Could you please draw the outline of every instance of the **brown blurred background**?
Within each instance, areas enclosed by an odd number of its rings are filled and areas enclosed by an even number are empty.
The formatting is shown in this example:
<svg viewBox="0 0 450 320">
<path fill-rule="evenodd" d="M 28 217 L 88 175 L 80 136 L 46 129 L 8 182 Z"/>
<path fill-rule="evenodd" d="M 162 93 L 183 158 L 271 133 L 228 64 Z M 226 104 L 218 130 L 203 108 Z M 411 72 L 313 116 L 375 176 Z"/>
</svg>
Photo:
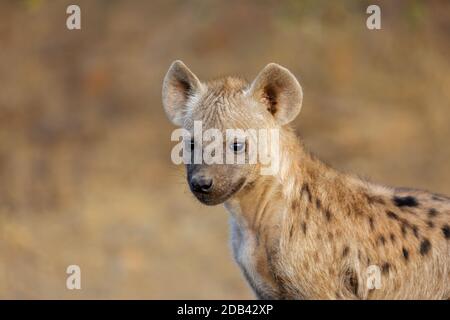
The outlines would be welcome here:
<svg viewBox="0 0 450 320">
<path fill-rule="evenodd" d="M 188 193 L 182 168 L 172 164 L 170 158 L 172 125 L 165 119 L 160 96 L 162 79 L 172 60 L 181 59 L 202 79 L 225 74 L 241 74 L 250 80 L 269 62 L 277 62 L 287 67 L 298 76 L 305 92 L 303 111 L 294 124 L 311 151 L 336 168 L 396 186 L 410 186 L 450 195 L 450 15 L 450 1 L 80 1 L 1 1 L 0 6 L 0 298 L 224 298 L 253 298 L 233 261 L 228 245 L 227 215 L 223 207 L 204 207 Z M 66 7 L 73 2 L 81 6 L 82 31 L 66 30 Z M 373 3 L 381 5 L 382 30 L 372 32 L 366 28 L 366 7 Z M 82 272 L 82 291 L 66 290 L 66 267 L 71 264 L 80 265 Z"/>
</svg>

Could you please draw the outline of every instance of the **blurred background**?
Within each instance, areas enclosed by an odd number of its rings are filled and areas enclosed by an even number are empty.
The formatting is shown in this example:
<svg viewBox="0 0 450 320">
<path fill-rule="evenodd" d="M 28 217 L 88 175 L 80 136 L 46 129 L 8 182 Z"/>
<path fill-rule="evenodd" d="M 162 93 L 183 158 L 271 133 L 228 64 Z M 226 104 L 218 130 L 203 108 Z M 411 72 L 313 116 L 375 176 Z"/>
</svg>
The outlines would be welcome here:
<svg viewBox="0 0 450 320">
<path fill-rule="evenodd" d="M 230 299 L 253 298 L 232 258 L 228 243 L 228 217 L 223 207 L 204 207 L 188 191 L 182 167 L 173 165 L 170 159 L 172 126 L 165 117 L 161 103 L 161 82 L 172 60 L 181 59 L 202 79 L 237 73 L 251 80 L 268 62 L 277 62 L 287 67 L 299 77 L 305 93 L 302 113 L 294 124 L 309 150 L 336 168 L 394 186 L 410 186 L 450 195 L 450 1 L 444 1 L 171 1 L 7 1 L 0 2 L 0 298 L 61 298 Z M 82 274 L 82 290 L 66 290 L 66 267 L 72 264 L 80 265 Z M 366 28 L 366 9 L 369 4 L 381 5 L 382 30 L 372 31 Z M 81 7 L 81 31 L 69 31 L 66 27 L 66 6 L 76 3 Z"/>
</svg>

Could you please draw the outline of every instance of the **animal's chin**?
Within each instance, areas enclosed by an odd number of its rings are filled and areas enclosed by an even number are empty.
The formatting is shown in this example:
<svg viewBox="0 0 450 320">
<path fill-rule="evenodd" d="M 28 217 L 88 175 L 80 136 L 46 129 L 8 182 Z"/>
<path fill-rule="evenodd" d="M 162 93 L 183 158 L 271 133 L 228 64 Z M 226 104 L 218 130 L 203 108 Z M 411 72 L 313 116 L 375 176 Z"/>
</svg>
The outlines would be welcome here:
<svg viewBox="0 0 450 320">
<path fill-rule="evenodd" d="M 201 194 L 194 193 L 194 194 L 196 197 L 202 204 L 210 206 L 214 206 L 222 203 L 226 201 L 231 196 L 223 197 L 218 197 L 209 195 Z"/>
<path fill-rule="evenodd" d="M 196 198 L 202 203 L 206 205 L 211 206 L 217 205 L 222 203 L 229 199 L 239 191 L 241 190 L 245 183 L 245 178 L 243 178 L 237 182 L 228 192 L 219 194 L 214 194 L 214 191 L 212 194 L 208 194 L 200 193 L 193 192 Z"/>
</svg>

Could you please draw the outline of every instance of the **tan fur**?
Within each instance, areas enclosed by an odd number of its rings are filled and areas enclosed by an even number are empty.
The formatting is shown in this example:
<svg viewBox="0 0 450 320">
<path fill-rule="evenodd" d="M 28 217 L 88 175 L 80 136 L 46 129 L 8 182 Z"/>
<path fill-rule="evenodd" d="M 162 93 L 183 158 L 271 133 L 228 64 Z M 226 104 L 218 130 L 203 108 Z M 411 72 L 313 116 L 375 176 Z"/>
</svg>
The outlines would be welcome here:
<svg viewBox="0 0 450 320">
<path fill-rule="evenodd" d="M 254 246 L 252 254 L 254 267 L 270 289 L 254 290 L 264 298 L 307 299 L 446 299 L 450 296 L 449 279 L 449 240 L 445 238 L 442 228 L 449 223 L 450 201 L 444 197 L 434 201 L 431 193 L 416 191 L 402 191 L 373 185 L 353 177 L 338 173 L 305 152 L 293 134 L 287 130 L 282 140 L 285 158 L 283 164 L 287 167 L 285 176 L 265 178 L 270 181 L 262 181 L 243 191 L 227 205 L 238 225 L 245 225 L 246 232 L 259 239 L 258 245 Z M 369 290 L 366 285 L 367 279 L 366 269 L 370 265 L 378 265 L 382 271 L 382 285 L 380 289 Z M 397 207 L 392 200 L 394 195 L 413 195 L 419 202 L 419 207 Z M 425 238 L 432 244 L 427 254 L 420 254 L 420 247 Z M 388 217 L 388 211 L 398 216 L 398 220 Z M 428 213 L 433 208 L 439 213 L 435 215 Z M 403 249 L 408 250 L 408 259 L 404 256 Z"/>
<path fill-rule="evenodd" d="M 247 97 L 252 87 L 239 78 L 226 78 L 202 84 L 203 89 L 186 97 L 185 120 L 201 119 L 210 127 L 222 128 L 277 127 L 281 130 L 281 166 L 278 174 L 271 176 L 258 175 L 258 165 L 230 170 L 219 167 L 202 168 L 223 178 L 218 190 L 223 193 L 235 185 L 237 178 L 243 176 L 241 170 L 245 170 L 245 183 L 225 200 L 225 206 L 230 213 L 231 220 L 232 246 L 235 258 L 258 298 L 293 299 L 447 299 L 450 295 L 449 235 L 450 213 L 450 198 L 422 191 L 397 189 L 372 184 L 349 175 L 342 174 L 325 165 L 305 151 L 292 130 L 283 125 L 277 125 L 266 110 L 260 106 L 265 104 L 264 98 Z M 370 289 L 367 285 L 367 268 L 373 264 L 381 269 L 381 289 Z M 283 115 L 283 120 L 290 118 L 287 110 Z"/>
</svg>

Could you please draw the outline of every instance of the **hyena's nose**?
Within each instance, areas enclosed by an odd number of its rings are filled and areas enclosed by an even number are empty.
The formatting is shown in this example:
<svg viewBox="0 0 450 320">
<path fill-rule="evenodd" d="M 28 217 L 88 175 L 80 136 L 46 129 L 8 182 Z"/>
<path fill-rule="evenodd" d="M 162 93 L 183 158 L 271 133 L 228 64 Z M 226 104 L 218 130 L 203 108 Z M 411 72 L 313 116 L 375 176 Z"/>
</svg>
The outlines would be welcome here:
<svg viewBox="0 0 450 320">
<path fill-rule="evenodd" d="M 190 183 L 191 183 L 192 190 L 196 192 L 207 193 L 211 191 L 213 183 L 213 179 L 206 177 L 202 175 L 194 175 L 191 179 Z"/>
</svg>

